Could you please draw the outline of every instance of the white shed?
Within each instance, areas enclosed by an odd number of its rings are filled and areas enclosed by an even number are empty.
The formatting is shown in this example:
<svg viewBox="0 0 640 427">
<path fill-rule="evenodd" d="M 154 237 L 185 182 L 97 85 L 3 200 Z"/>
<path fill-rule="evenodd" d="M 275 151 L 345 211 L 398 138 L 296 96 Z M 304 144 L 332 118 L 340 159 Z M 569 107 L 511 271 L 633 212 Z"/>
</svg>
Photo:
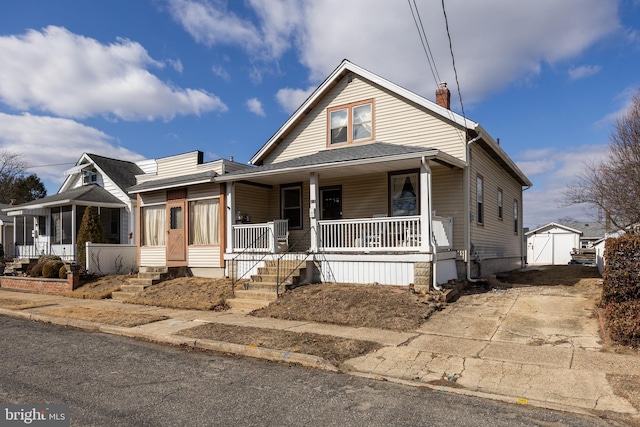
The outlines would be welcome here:
<svg viewBox="0 0 640 427">
<path fill-rule="evenodd" d="M 525 234 L 527 241 L 527 263 L 530 265 L 567 265 L 571 260 L 571 253 L 573 249 L 580 247 L 580 241 L 581 231 L 559 224 L 553 222 L 537 228 Z"/>
</svg>

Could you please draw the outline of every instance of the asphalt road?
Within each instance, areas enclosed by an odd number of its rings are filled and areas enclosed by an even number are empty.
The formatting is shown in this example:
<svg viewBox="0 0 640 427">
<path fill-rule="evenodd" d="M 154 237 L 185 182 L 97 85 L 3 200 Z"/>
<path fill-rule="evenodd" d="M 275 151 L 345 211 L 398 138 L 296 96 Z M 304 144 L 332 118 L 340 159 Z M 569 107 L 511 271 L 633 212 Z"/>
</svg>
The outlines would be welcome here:
<svg viewBox="0 0 640 427">
<path fill-rule="evenodd" d="M 71 426 L 332 426 L 516 426 L 520 425 L 569 426 L 610 425 L 604 421 L 589 417 L 481 399 L 293 366 L 207 352 L 194 352 L 113 336 L 0 316 L 0 403 L 37 404 L 65 403 L 70 405 Z"/>
</svg>

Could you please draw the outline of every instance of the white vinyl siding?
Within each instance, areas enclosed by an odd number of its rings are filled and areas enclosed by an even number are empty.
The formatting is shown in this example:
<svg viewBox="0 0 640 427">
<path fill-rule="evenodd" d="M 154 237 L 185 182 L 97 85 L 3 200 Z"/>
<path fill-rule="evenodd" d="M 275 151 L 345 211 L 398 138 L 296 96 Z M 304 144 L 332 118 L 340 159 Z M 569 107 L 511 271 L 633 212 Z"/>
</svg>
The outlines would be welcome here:
<svg viewBox="0 0 640 427">
<path fill-rule="evenodd" d="M 365 79 L 355 76 L 350 84 L 347 78 L 341 79 L 333 89 L 305 116 L 264 161 L 265 164 L 279 162 L 315 153 L 326 148 L 328 127 L 327 107 L 335 107 L 374 98 L 373 121 L 375 140 L 388 143 L 435 148 L 440 149 L 455 157 L 464 160 L 465 154 L 464 132 L 447 120 L 409 102 Z"/>
<path fill-rule="evenodd" d="M 432 209 L 438 217 L 452 217 L 454 234 L 453 243 L 454 249 L 463 250 L 465 246 L 465 229 L 464 222 L 465 218 L 464 209 L 464 172 L 460 169 L 453 169 L 443 166 L 434 166 L 432 169 L 432 192 L 433 202 Z"/>
<path fill-rule="evenodd" d="M 217 197 L 220 195 L 220 185 L 216 183 L 211 183 L 209 184 L 204 184 L 193 186 L 188 187 L 188 200 L 194 200 L 206 198 Z"/>
<path fill-rule="evenodd" d="M 220 246 L 188 246 L 188 263 L 189 267 L 224 267 L 220 262 Z"/>
<path fill-rule="evenodd" d="M 244 215 L 249 215 L 251 223 L 264 223 L 276 219 L 280 219 L 280 215 L 276 213 L 270 214 L 269 209 L 269 205 L 271 198 L 272 190 L 267 188 L 252 185 L 242 184 L 236 184 L 235 191 L 235 206 L 237 211 L 239 211 Z"/>
<path fill-rule="evenodd" d="M 165 257 L 166 259 L 166 251 L 164 246 L 154 247 L 145 247 L 143 245 L 140 249 L 140 266 L 150 267 L 165 266 L 166 264 Z"/>
</svg>

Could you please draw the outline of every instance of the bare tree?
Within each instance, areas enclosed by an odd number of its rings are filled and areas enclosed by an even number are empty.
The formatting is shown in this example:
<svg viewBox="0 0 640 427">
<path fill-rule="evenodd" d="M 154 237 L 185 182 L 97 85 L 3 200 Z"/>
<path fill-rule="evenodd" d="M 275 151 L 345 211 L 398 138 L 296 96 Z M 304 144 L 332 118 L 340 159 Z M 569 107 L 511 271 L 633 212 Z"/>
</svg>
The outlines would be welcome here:
<svg viewBox="0 0 640 427">
<path fill-rule="evenodd" d="M 17 179 L 21 177 L 24 173 L 26 168 L 26 163 L 20 159 L 20 155 L 4 150 L 0 150 L 0 202 L 7 203 L 11 198 L 11 194 L 13 191 L 13 186 Z"/>
<path fill-rule="evenodd" d="M 640 223 L 640 156 L 640 88 L 633 97 L 630 109 L 620 118 L 616 122 L 611 135 L 606 155 L 599 163 L 595 162 L 586 164 L 585 172 L 569 185 L 564 193 L 564 200 L 567 205 L 586 203 L 601 209 L 616 227 L 621 228 Z"/>
</svg>

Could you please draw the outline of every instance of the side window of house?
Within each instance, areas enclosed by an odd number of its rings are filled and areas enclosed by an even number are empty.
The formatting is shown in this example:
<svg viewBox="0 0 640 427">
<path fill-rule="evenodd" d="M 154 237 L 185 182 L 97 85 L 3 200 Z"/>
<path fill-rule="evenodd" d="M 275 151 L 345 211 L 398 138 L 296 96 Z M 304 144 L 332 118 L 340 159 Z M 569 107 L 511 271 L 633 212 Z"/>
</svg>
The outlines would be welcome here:
<svg viewBox="0 0 640 427">
<path fill-rule="evenodd" d="M 497 199 L 498 215 L 498 219 L 501 220 L 503 219 L 503 191 L 500 189 L 498 189 Z"/>
<path fill-rule="evenodd" d="M 359 102 L 331 108 L 328 109 L 328 146 L 339 144 L 347 144 L 355 142 L 366 141 L 373 139 L 373 100 Z"/>
<path fill-rule="evenodd" d="M 189 231 L 189 245 L 219 245 L 219 199 L 204 199 L 206 200 L 189 201 L 189 208 L 190 222 Z"/>
<path fill-rule="evenodd" d="M 518 234 L 519 229 L 518 216 L 519 211 L 518 206 L 518 201 L 516 200 L 514 200 L 514 207 L 513 205 L 514 212 L 513 210 L 514 218 L 514 234 Z"/>
<path fill-rule="evenodd" d="M 390 202 L 392 216 L 407 216 L 419 214 L 419 203 L 418 196 L 419 192 L 418 185 L 418 172 L 391 174 L 389 180 Z"/>
<path fill-rule="evenodd" d="M 483 177 L 478 175 L 477 178 L 477 190 L 476 194 L 477 204 L 477 224 L 484 224 L 484 206 L 483 202 L 484 192 L 484 182 Z"/>
<path fill-rule="evenodd" d="M 141 223 L 141 233 L 142 231 L 141 244 L 144 246 L 161 246 L 165 245 L 166 216 L 166 209 L 165 205 L 158 205 L 156 206 L 148 206 L 142 207 Z"/>
<path fill-rule="evenodd" d="M 288 225 L 289 229 L 302 229 L 302 187 L 299 183 L 295 185 L 285 186 L 281 187 L 281 215 L 282 219 L 288 219 Z"/>
</svg>

